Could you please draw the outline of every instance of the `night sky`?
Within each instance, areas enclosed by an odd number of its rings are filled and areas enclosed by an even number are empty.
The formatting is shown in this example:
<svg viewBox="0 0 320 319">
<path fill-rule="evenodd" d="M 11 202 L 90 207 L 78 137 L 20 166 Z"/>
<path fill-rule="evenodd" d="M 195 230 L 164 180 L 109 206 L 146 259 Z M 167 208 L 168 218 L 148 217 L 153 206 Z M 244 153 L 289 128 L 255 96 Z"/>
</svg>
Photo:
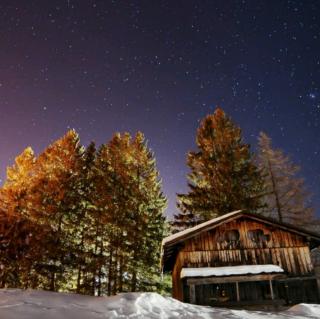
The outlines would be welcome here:
<svg viewBox="0 0 320 319">
<path fill-rule="evenodd" d="M 225 0 L 143 1 L 40 0 L 36 1 L 0 0 L 0 109 L 1 113 L 0 156 L 0 176 L 4 180 L 6 168 L 25 147 L 31 145 L 38 154 L 50 143 L 61 136 L 71 127 L 80 134 L 81 142 L 86 145 L 93 139 L 98 144 L 108 141 L 115 131 L 144 132 L 155 154 L 166 194 L 169 199 L 168 216 L 175 212 L 175 193 L 186 191 L 186 153 L 195 148 L 195 135 L 200 119 L 220 105 L 242 129 L 245 139 L 255 151 L 257 134 L 262 130 L 272 137 L 274 145 L 281 148 L 300 166 L 308 188 L 314 193 L 313 202 L 320 216 L 320 7 L 320 1 L 229 1 Z"/>
</svg>

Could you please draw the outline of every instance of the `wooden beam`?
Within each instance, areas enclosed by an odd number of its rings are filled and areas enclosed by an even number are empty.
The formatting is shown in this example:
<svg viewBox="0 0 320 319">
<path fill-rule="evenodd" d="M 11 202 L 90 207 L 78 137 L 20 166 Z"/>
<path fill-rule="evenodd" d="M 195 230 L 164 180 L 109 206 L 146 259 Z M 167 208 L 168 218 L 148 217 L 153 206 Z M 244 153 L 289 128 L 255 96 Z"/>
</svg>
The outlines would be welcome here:
<svg viewBox="0 0 320 319">
<path fill-rule="evenodd" d="M 304 280 L 302 281 L 309 280 L 314 280 L 318 278 L 315 276 L 309 276 L 307 277 L 295 277 L 281 278 L 277 279 L 278 281 L 283 282 L 295 281 L 300 280 Z"/>
<path fill-rule="evenodd" d="M 198 278 L 200 277 L 194 278 L 188 278 L 186 281 L 187 285 L 203 285 L 208 284 L 229 283 L 241 282 L 262 281 L 268 281 L 274 279 L 279 278 L 279 274 L 273 274 L 275 275 L 267 274 L 269 275 L 264 274 L 264 275 L 243 276 L 239 276 L 217 277 L 210 277 L 202 278 L 204 277 Z"/>
</svg>

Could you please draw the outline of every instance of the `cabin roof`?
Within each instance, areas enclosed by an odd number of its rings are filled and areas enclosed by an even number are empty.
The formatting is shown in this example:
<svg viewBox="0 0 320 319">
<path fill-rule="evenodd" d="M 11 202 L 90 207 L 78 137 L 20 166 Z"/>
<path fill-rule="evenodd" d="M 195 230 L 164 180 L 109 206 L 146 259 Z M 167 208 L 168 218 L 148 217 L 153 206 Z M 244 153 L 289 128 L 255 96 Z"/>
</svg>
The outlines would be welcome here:
<svg viewBox="0 0 320 319">
<path fill-rule="evenodd" d="M 207 229 L 207 228 L 228 218 L 238 214 L 242 211 L 240 210 L 232 212 L 226 214 L 210 220 L 202 223 L 193 227 L 187 229 L 174 234 L 167 237 L 163 239 L 162 244 L 162 245 L 166 245 L 180 240 L 186 237 L 191 238 L 189 237 L 193 237 L 192 234 L 196 234 L 200 233 L 204 229 L 208 230 Z"/>
<path fill-rule="evenodd" d="M 164 238 L 162 242 L 162 266 L 164 271 L 168 271 L 172 270 L 175 260 L 175 258 L 183 242 L 202 233 L 215 228 L 223 224 L 243 217 L 276 227 L 307 238 L 311 240 L 311 249 L 319 245 L 320 245 L 320 235 L 306 230 L 299 227 L 277 221 L 277 220 L 260 215 L 239 210 L 237 210 L 223 215 L 177 233 Z"/>
</svg>

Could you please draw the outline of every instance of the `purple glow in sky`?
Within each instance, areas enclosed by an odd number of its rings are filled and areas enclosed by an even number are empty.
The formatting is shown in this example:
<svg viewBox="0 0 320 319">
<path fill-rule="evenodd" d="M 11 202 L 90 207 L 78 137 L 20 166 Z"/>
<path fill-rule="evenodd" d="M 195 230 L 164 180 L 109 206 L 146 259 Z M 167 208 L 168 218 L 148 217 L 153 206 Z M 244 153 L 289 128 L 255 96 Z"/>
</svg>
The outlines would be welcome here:
<svg viewBox="0 0 320 319">
<path fill-rule="evenodd" d="M 162 178 L 165 192 L 169 199 L 168 216 L 175 212 L 175 194 L 186 190 L 186 153 L 195 147 L 195 135 L 199 120 L 219 105 L 242 127 L 245 139 L 255 149 L 257 136 L 262 129 L 273 139 L 274 145 L 283 149 L 300 166 L 308 187 L 314 194 L 313 203 L 320 215 L 320 57 L 320 6 L 319 1 L 168 1 L 139 1 L 43 0 L 31 1 L 3 0 L 0 4 L 0 107 L 1 114 L 0 157 L 0 176 L 4 180 L 6 166 L 11 165 L 15 156 L 30 144 L 37 153 L 44 149 L 49 143 L 63 135 L 70 128 L 76 128 L 84 145 L 95 139 L 97 144 L 105 143 L 117 131 L 143 131 L 155 153 Z"/>
</svg>

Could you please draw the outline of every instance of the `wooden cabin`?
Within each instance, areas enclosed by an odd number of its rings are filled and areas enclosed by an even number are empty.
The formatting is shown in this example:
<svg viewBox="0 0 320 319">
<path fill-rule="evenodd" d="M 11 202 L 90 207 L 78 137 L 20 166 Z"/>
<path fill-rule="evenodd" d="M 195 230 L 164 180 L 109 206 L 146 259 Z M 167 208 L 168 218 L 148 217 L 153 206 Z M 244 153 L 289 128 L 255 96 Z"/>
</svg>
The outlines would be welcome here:
<svg viewBox="0 0 320 319">
<path fill-rule="evenodd" d="M 172 235 L 164 239 L 162 245 L 162 266 L 164 272 L 172 272 L 173 297 L 179 300 L 194 304 L 204 305 L 240 307 L 254 305 L 285 305 L 303 302 L 319 303 L 319 289 L 310 256 L 310 249 L 320 245 L 320 235 L 258 215 L 240 211 L 235 211 Z"/>
</svg>

